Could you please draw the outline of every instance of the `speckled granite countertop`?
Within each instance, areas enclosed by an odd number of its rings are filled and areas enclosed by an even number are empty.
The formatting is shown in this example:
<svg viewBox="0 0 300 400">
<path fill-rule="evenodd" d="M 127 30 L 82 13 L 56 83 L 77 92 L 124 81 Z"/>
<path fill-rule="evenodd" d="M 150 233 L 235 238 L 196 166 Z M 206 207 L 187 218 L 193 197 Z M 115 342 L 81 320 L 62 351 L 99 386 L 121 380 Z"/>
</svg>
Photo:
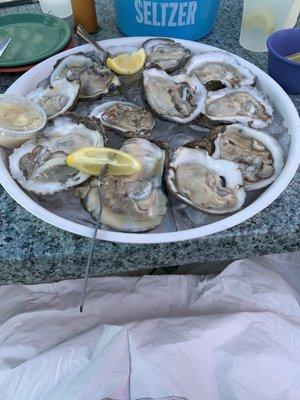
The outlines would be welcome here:
<svg viewBox="0 0 300 400">
<path fill-rule="evenodd" d="M 300 248 L 300 236 L 299 232 L 300 212 L 299 202 L 300 190 L 300 172 L 282 195 L 264 211 L 239 226 L 217 234 L 196 240 L 184 242 L 158 245 L 134 245 L 118 244 L 99 241 L 96 245 L 92 275 L 115 273 L 134 270 L 142 268 L 164 267 L 199 262 L 233 259 L 254 255 L 296 250 Z M 32 283 L 82 277 L 90 240 L 60 230 L 37 219 L 12 200 L 1 187 L 0 192 L 0 284 L 20 282 Z M 248 52 L 239 46 L 238 42 L 243 2 L 239 0 L 223 0 L 218 19 L 213 32 L 202 41 L 237 54 L 266 70 L 266 55 Z M 96 36 L 97 40 L 121 36 L 115 24 L 112 0 L 96 0 L 99 21 L 103 29 Z M 40 11 L 39 4 L 26 5 L 0 8 L 0 14 L 9 12 Z M 0 93 L 4 92 L 16 79 L 17 75 L 1 74 L 0 79 Z M 293 101 L 300 111 L 300 96 L 292 96 Z"/>
</svg>

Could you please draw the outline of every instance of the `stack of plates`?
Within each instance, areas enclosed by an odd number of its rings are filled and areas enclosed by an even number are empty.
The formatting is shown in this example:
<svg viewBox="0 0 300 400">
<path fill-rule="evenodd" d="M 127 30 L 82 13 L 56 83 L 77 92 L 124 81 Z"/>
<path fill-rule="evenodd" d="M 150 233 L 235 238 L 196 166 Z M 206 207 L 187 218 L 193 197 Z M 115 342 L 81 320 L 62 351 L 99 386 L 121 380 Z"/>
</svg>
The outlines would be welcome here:
<svg viewBox="0 0 300 400">
<path fill-rule="evenodd" d="M 0 18 L 0 42 L 7 38 L 11 38 L 11 42 L 0 59 L 0 72 L 23 72 L 29 69 L 37 63 L 59 52 L 70 48 L 74 46 L 74 42 L 69 25 L 63 20 L 51 15 L 35 13 L 3 14 Z"/>
</svg>

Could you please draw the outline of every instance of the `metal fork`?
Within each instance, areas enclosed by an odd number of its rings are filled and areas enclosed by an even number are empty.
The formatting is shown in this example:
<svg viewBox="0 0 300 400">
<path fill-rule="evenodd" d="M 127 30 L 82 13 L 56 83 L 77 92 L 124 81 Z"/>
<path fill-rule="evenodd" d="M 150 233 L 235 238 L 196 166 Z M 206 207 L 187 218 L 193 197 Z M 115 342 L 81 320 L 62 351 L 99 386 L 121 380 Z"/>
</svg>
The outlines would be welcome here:
<svg viewBox="0 0 300 400">
<path fill-rule="evenodd" d="M 80 312 L 84 311 L 83 310 L 84 303 L 87 284 L 87 283 L 89 276 L 90 267 L 92 260 L 95 245 L 97 234 L 97 232 L 99 228 L 103 206 L 104 200 L 103 183 L 103 179 L 107 171 L 108 167 L 107 165 L 104 165 L 101 170 L 97 178 L 97 186 L 100 204 L 99 205 L 99 213 L 97 217 L 96 224 L 92 241 L 85 270 L 85 276 L 82 285 L 81 295 L 80 308 Z"/>
<path fill-rule="evenodd" d="M 97 43 L 85 29 L 80 25 L 78 25 L 77 28 L 77 34 L 94 47 L 98 54 L 100 51 L 101 55 L 101 61 L 103 62 L 105 61 L 107 57 L 107 53 L 105 49 Z"/>
</svg>

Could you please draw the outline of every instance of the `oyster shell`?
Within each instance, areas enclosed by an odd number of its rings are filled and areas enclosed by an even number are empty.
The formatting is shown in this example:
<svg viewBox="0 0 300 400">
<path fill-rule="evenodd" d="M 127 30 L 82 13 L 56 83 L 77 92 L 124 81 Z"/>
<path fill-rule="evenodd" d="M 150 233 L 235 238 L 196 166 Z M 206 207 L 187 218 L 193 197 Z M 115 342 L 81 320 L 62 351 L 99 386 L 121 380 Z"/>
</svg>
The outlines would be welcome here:
<svg viewBox="0 0 300 400">
<path fill-rule="evenodd" d="M 239 123 L 246 124 L 254 128 L 262 128 L 267 126 L 273 121 L 273 111 L 272 107 L 262 93 L 255 88 L 247 87 L 240 87 L 242 88 L 230 89 L 224 89 L 217 91 L 208 93 L 208 97 L 203 110 L 204 119 L 198 121 L 199 124 L 210 125 L 214 125 L 222 123 Z"/>
<path fill-rule="evenodd" d="M 50 77 L 51 84 L 53 84 L 56 80 L 67 76 L 70 79 L 76 79 L 80 81 L 79 99 L 95 99 L 103 95 L 116 90 L 121 85 L 117 76 L 107 67 L 101 63 L 101 61 L 82 53 L 71 55 L 58 61 Z"/>
<path fill-rule="evenodd" d="M 154 128 L 155 124 L 155 119 L 150 112 L 130 102 L 116 101 L 110 101 L 102 104 L 94 108 L 90 114 L 90 115 L 99 119 L 102 125 L 113 130 L 122 136 L 127 138 L 134 137 L 142 137 L 149 136 Z"/>
<path fill-rule="evenodd" d="M 121 150 L 133 155 L 141 161 L 143 167 L 142 172 L 137 175 L 132 177 L 106 176 L 103 181 L 104 202 L 101 220 L 102 223 L 114 229 L 130 232 L 140 232 L 152 230 L 159 225 L 167 211 L 167 200 L 161 189 L 163 171 L 165 159 L 165 152 L 156 145 L 145 139 L 137 138 L 133 138 L 126 141 L 121 148 Z M 96 179 L 93 179 L 89 182 L 76 189 L 76 193 L 82 200 L 86 209 L 90 212 L 92 217 L 96 219 L 99 213 L 99 198 Z"/>
<path fill-rule="evenodd" d="M 246 68 L 239 64 L 236 58 L 228 53 L 220 51 L 214 51 L 206 53 L 194 55 L 189 61 L 185 67 L 185 70 L 187 74 L 195 73 L 199 80 L 206 86 L 207 90 L 217 90 L 226 87 L 232 88 L 253 85 L 255 81 L 255 75 Z"/>
<path fill-rule="evenodd" d="M 48 119 L 53 119 L 65 113 L 76 105 L 77 103 L 80 86 L 79 82 L 75 80 L 71 81 L 65 78 L 57 80 L 45 88 L 38 88 L 32 91 L 25 96 L 40 105 L 45 111 Z"/>
<path fill-rule="evenodd" d="M 213 214 L 221 214 L 233 212 L 239 210 L 243 204 L 246 196 L 243 184 L 243 178 L 237 164 L 226 160 L 217 160 L 210 157 L 206 151 L 184 147 L 179 147 L 174 154 L 166 173 L 166 180 L 167 186 L 171 193 L 185 203 L 199 210 Z"/>
<path fill-rule="evenodd" d="M 144 70 L 143 75 L 143 82 L 145 97 L 147 102 L 154 111 L 162 118 L 182 124 L 188 123 L 195 119 L 202 112 L 206 97 L 206 90 L 205 88 L 195 75 L 188 75 L 182 74 L 171 76 L 159 69 L 152 68 Z"/>
<path fill-rule="evenodd" d="M 190 56 L 190 50 L 178 43 L 173 40 L 169 39 L 162 39 L 158 38 L 156 39 L 149 39 L 144 42 L 143 46 L 147 55 L 146 66 L 148 68 L 157 67 L 162 69 L 167 72 L 172 72 L 182 67 L 186 63 Z"/>
<path fill-rule="evenodd" d="M 206 151 L 210 155 L 214 154 L 213 153 L 214 147 L 213 142 L 210 137 L 206 138 L 201 138 L 184 144 L 184 147 L 203 150 Z"/>
<path fill-rule="evenodd" d="M 233 124 L 235 125 L 224 126 L 216 128 L 211 134 L 216 137 L 215 142 L 215 150 L 212 157 L 218 159 L 224 159 L 232 161 L 238 164 L 243 176 L 246 190 L 253 190 L 263 188 L 273 182 L 281 173 L 283 166 L 283 153 L 281 147 L 275 139 L 266 133 L 249 128 L 240 124 Z"/>
<path fill-rule="evenodd" d="M 12 175 L 25 189 L 42 195 L 51 194 L 78 185 L 86 180 L 89 176 L 74 169 L 66 165 L 65 160 L 67 155 L 82 147 L 89 146 L 101 147 L 104 146 L 104 136 L 95 123 L 91 130 L 93 122 L 91 120 L 88 128 L 85 123 L 77 122 L 70 117 L 59 117 L 53 121 L 53 124 L 47 127 L 38 138 L 26 142 L 9 157 L 10 170 Z"/>
</svg>

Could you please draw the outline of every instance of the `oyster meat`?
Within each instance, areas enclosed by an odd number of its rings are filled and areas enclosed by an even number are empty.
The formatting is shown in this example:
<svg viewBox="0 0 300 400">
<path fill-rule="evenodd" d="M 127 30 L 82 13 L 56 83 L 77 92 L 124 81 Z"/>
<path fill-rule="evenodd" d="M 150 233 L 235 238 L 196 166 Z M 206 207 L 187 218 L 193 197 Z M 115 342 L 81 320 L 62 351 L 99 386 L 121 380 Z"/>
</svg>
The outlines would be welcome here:
<svg viewBox="0 0 300 400">
<path fill-rule="evenodd" d="M 221 214 L 233 212 L 239 210 L 243 204 L 246 196 L 243 184 L 243 178 L 237 164 L 231 161 L 225 160 L 217 160 L 210 157 L 206 151 L 184 147 L 179 147 L 176 151 L 167 169 L 166 178 L 167 187 L 173 195 L 194 208 L 212 214 Z"/>
<path fill-rule="evenodd" d="M 80 81 L 79 99 L 95 99 L 110 92 L 114 92 L 121 84 L 117 76 L 107 67 L 98 60 L 82 53 L 77 54 L 71 55 L 58 61 L 50 77 L 51 84 L 53 84 L 56 80 L 67 76 L 70 79 L 76 79 Z"/>
<path fill-rule="evenodd" d="M 206 86 L 207 90 L 217 90 L 226 87 L 233 88 L 237 87 L 253 85 L 255 81 L 255 75 L 246 68 L 240 65 L 234 56 L 233 56 L 228 53 L 220 51 L 214 51 L 206 53 L 194 55 L 189 61 L 185 67 L 185 70 L 187 74 L 195 73 L 201 82 Z"/>
<path fill-rule="evenodd" d="M 154 128 L 155 124 L 155 119 L 152 114 L 152 113 L 130 102 L 116 101 L 112 101 L 101 104 L 93 109 L 90 115 L 98 118 L 103 126 L 113 130 L 117 133 L 126 138 L 135 137 L 142 137 L 149 136 Z"/>
<path fill-rule="evenodd" d="M 59 117 L 53 121 L 53 123 L 44 130 L 41 135 L 35 139 L 27 141 L 19 148 L 15 149 L 14 153 L 9 158 L 10 169 L 12 175 L 26 190 L 34 192 L 41 195 L 51 194 L 78 185 L 86 180 L 90 176 L 67 166 L 65 162 L 67 155 L 82 147 L 90 146 L 99 147 L 104 146 L 104 136 L 97 125 L 91 120 L 87 126 L 85 122 L 81 122 L 74 120 L 70 117 Z"/>
<path fill-rule="evenodd" d="M 70 81 L 66 78 L 62 78 L 57 80 L 45 88 L 38 88 L 27 94 L 26 97 L 33 101 L 37 103 L 44 109 L 48 119 L 53 119 L 65 113 L 69 110 L 75 107 L 77 103 L 80 86 L 79 82 L 76 80 Z"/>
<path fill-rule="evenodd" d="M 144 70 L 143 77 L 143 81 L 145 97 L 147 102 L 154 111 L 161 117 L 168 120 L 182 124 L 188 123 L 195 119 L 202 112 L 206 97 L 206 89 L 195 75 L 190 75 L 182 74 L 171 76 L 159 69 L 152 68 Z"/>
<path fill-rule="evenodd" d="M 266 133 L 249 128 L 240 124 L 235 124 L 231 125 L 218 127 L 212 132 L 212 136 L 216 137 L 214 142 L 215 146 L 215 150 L 212 157 L 218 159 L 224 159 L 232 161 L 238 164 L 243 176 L 246 190 L 253 190 L 262 188 L 273 182 L 281 173 L 283 166 L 283 155 L 281 147 L 275 139 Z"/>
<path fill-rule="evenodd" d="M 172 72 L 176 70 L 185 65 L 190 56 L 190 50 L 186 48 L 182 45 L 170 39 L 150 39 L 144 42 L 143 46 L 147 55 L 146 64 L 146 68 L 159 68 L 167 72 Z"/>
<path fill-rule="evenodd" d="M 211 125 L 225 123 L 239 123 L 246 124 L 254 128 L 262 128 L 267 126 L 273 121 L 273 111 L 272 107 L 262 93 L 255 88 L 247 87 L 243 87 L 235 89 L 224 89 L 217 91 L 208 93 L 208 97 L 203 110 L 204 120 L 200 118 L 198 122 L 201 126 L 202 123 Z"/>
<path fill-rule="evenodd" d="M 101 220 L 102 223 L 114 229 L 129 232 L 140 232 L 152 230 L 159 225 L 167 211 L 167 200 L 161 189 L 162 180 L 165 158 L 165 151 L 160 148 L 155 144 L 145 139 L 139 138 L 133 138 L 126 141 L 123 145 L 120 150 L 133 155 L 141 161 L 143 168 L 141 172 L 135 176 L 127 177 L 113 176 L 107 175 L 103 181 L 104 202 Z M 85 207 L 91 214 L 95 220 L 99 213 L 99 205 L 100 201 L 97 186 L 97 180 L 94 178 L 89 182 L 80 186 L 76 191 L 77 195 L 81 198 Z"/>
</svg>

